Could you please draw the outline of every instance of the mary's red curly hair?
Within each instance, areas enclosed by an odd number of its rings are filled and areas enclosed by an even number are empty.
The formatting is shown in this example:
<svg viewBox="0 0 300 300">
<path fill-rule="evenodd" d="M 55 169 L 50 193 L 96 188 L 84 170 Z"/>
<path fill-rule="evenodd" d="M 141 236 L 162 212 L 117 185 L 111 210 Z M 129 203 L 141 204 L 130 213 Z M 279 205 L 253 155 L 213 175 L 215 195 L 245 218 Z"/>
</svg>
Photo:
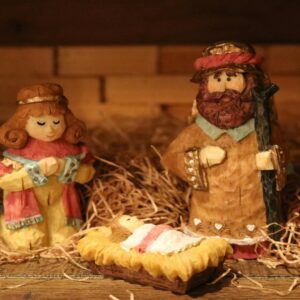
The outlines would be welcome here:
<svg viewBox="0 0 300 300">
<path fill-rule="evenodd" d="M 18 105 L 17 109 L 11 118 L 0 127 L 0 143 L 4 146 L 9 148 L 20 149 L 26 146 L 29 136 L 25 129 L 27 121 L 30 116 L 37 117 L 44 115 L 56 115 L 63 114 L 65 119 L 66 128 L 62 138 L 69 143 L 76 144 L 83 138 L 86 132 L 86 127 L 84 123 L 75 117 L 68 107 L 66 98 L 63 98 L 63 101 L 51 101 Z"/>
</svg>

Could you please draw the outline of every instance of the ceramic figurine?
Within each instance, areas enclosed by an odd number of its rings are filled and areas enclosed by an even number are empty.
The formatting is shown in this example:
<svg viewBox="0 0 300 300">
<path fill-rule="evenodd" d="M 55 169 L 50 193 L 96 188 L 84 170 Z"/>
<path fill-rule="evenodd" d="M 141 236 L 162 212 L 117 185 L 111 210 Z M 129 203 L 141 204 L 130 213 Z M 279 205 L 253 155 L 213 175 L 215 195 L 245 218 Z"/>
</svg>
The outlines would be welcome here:
<svg viewBox="0 0 300 300">
<path fill-rule="evenodd" d="M 3 158 L 0 164 L 0 187 L 4 192 L 4 217 L 1 221 L 1 237 L 10 248 L 20 250 L 34 249 L 43 246 L 53 245 L 62 241 L 77 231 L 82 223 L 80 201 L 76 188 L 75 183 L 83 184 L 91 180 L 95 171 L 92 165 L 92 158 L 86 146 L 79 143 L 86 131 L 84 123 L 76 118 L 68 107 L 68 102 L 63 93 L 62 87 L 57 84 L 50 83 L 31 86 L 20 90 L 17 97 L 17 109 L 13 116 L 0 127 L 0 143 L 7 148 L 3 154 Z"/>
<path fill-rule="evenodd" d="M 100 273 L 105 275 L 123 279 L 132 282 L 149 285 L 162 289 L 166 289 L 179 293 L 185 293 L 190 289 L 203 283 L 214 276 L 217 269 L 221 267 L 224 259 L 226 255 L 231 253 L 231 248 L 225 240 L 220 238 L 206 239 L 191 236 L 174 229 L 167 225 L 157 225 L 145 223 L 135 217 L 124 215 L 115 219 L 111 225 L 101 227 L 97 230 L 89 232 L 84 238 L 79 241 L 78 246 L 79 253 L 85 260 L 90 261 L 90 265 L 94 273 Z"/>
<path fill-rule="evenodd" d="M 286 170 L 282 139 L 272 104 L 272 95 L 277 91 L 277 87 L 271 83 L 265 73 L 261 70 L 262 57 L 249 45 L 237 42 L 220 42 L 205 49 L 202 56 L 195 61 L 196 72 L 191 81 L 199 83 L 199 91 L 196 97 L 197 114 L 194 122 L 183 130 L 179 135 L 169 146 L 161 161 L 167 169 L 189 183 L 193 190 L 190 207 L 188 231 L 199 236 L 220 236 L 227 239 L 233 246 L 236 257 L 255 258 L 254 245 L 265 240 L 260 230 L 263 226 L 275 222 L 282 223 L 280 192 L 285 184 Z M 269 231 L 276 231 L 275 225 Z"/>
</svg>

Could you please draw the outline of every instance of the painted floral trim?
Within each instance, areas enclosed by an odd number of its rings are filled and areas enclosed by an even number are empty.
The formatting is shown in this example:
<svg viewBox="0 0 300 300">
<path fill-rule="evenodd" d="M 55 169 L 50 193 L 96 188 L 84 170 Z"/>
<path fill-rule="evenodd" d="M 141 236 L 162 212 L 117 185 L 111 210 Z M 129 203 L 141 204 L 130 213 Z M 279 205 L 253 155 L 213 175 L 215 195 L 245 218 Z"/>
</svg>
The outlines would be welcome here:
<svg viewBox="0 0 300 300">
<path fill-rule="evenodd" d="M 44 219 L 42 215 L 35 215 L 37 216 L 28 217 L 18 220 L 13 220 L 8 222 L 7 221 L 5 225 L 7 229 L 11 230 L 15 230 L 33 225 L 44 221 Z"/>
<path fill-rule="evenodd" d="M 81 219 L 77 218 L 75 218 L 67 217 L 66 220 L 66 224 L 67 226 L 71 226 L 79 229 L 82 226 L 83 222 Z"/>
</svg>

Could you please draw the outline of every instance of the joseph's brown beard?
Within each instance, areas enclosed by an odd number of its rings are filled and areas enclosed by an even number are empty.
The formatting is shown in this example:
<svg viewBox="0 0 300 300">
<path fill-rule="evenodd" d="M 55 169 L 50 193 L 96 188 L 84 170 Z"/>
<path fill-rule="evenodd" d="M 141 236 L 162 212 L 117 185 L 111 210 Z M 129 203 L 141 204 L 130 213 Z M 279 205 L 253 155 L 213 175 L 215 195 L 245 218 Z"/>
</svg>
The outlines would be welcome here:
<svg viewBox="0 0 300 300">
<path fill-rule="evenodd" d="M 197 107 L 200 114 L 207 120 L 211 123 L 220 128 L 225 129 L 235 128 L 242 125 L 254 116 L 254 111 L 255 107 L 254 102 L 252 98 L 252 94 L 250 91 L 246 94 L 242 94 L 236 91 L 232 90 L 227 90 L 223 92 L 207 93 L 202 94 L 201 91 L 197 96 Z"/>
</svg>

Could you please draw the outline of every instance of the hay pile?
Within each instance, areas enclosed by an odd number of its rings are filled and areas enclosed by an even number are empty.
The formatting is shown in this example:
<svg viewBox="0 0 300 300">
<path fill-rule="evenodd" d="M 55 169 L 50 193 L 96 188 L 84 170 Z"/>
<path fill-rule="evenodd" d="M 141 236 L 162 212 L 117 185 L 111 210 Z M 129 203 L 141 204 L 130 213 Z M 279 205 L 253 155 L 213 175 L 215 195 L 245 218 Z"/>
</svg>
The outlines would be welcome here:
<svg viewBox="0 0 300 300">
<path fill-rule="evenodd" d="M 97 160 L 96 165 L 97 173 L 93 183 L 81 190 L 84 199 L 84 203 L 88 203 L 86 215 L 86 222 L 79 233 L 71 237 L 62 245 L 26 252 L 12 252 L 3 245 L 0 245 L 0 265 L 4 263 L 17 263 L 38 258 L 61 258 L 80 266 L 80 258 L 76 249 L 76 243 L 86 232 L 91 230 L 95 227 L 107 224 L 117 215 L 123 213 L 136 215 L 142 219 L 156 223 L 165 223 L 176 227 L 187 220 L 188 214 L 188 203 L 190 195 L 190 188 L 184 183 L 166 173 L 161 167 L 159 153 L 163 153 L 166 146 L 174 139 L 185 124 L 176 120 L 162 116 L 161 118 L 145 120 L 122 119 L 114 122 L 110 119 L 105 119 L 101 126 L 90 131 L 87 143 L 91 146 L 92 150 L 96 155 Z M 271 244 L 270 249 L 271 257 L 259 259 L 268 267 L 275 268 L 279 265 L 300 268 L 300 201 L 299 176 L 295 174 L 289 181 L 289 185 L 286 189 L 285 207 L 289 207 L 289 220 L 285 226 L 281 226 L 282 236 L 281 240 L 276 242 L 266 234 L 267 228 L 264 233 Z"/>
<path fill-rule="evenodd" d="M 268 251 L 271 255 L 268 257 L 264 257 L 257 260 L 262 263 L 263 263 L 270 268 L 275 268 L 278 266 L 285 266 L 288 268 L 300 269 L 300 175 L 296 172 L 288 177 L 288 183 L 284 192 L 284 206 L 286 209 L 284 212 L 287 217 L 287 221 L 285 225 L 275 224 L 279 226 L 278 233 L 279 231 L 281 237 L 279 241 L 275 241 L 271 236 L 267 234 L 268 228 L 271 224 L 268 225 L 262 233 L 270 243 Z"/>
<path fill-rule="evenodd" d="M 190 192 L 187 185 L 173 177 L 170 177 L 160 164 L 160 154 L 181 129 L 183 125 L 171 119 L 159 118 L 159 119 L 135 121 L 129 120 L 122 122 L 122 129 L 114 124 L 107 128 L 95 128 L 89 135 L 90 139 L 89 143 L 93 148 L 93 152 L 97 154 L 97 174 L 90 191 L 87 212 L 88 227 L 93 226 L 100 226 L 108 223 L 119 214 L 124 213 L 135 215 L 144 220 L 156 223 L 165 223 L 177 227 L 182 221 L 186 221 L 188 216 L 187 211 Z M 116 128 L 114 133 L 109 128 Z"/>
</svg>

